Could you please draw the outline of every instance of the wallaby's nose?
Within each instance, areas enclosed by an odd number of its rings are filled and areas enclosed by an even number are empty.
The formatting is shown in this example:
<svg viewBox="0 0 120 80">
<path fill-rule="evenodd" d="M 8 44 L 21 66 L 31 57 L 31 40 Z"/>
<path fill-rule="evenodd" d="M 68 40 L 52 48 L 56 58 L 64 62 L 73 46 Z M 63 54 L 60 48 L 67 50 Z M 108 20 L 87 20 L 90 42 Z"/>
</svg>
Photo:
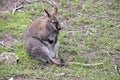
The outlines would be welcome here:
<svg viewBox="0 0 120 80">
<path fill-rule="evenodd" d="M 48 39 L 48 41 L 51 45 L 53 42 L 53 40 Z"/>
</svg>

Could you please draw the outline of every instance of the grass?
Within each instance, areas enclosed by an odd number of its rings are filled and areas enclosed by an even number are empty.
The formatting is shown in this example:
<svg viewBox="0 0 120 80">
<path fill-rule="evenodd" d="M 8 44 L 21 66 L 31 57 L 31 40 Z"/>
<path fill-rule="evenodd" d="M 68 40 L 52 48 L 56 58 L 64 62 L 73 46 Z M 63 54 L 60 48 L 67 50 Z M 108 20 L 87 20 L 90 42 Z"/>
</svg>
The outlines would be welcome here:
<svg viewBox="0 0 120 80">
<path fill-rule="evenodd" d="M 24 6 L 30 11 L 24 12 L 17 12 L 13 15 L 9 12 L 5 14 L 1 12 L 0 16 L 4 16 L 0 18 L 0 40 L 3 40 L 6 35 L 8 34 L 18 41 L 14 43 L 14 49 L 13 51 L 8 47 L 4 47 L 0 46 L 0 53 L 7 51 L 11 51 L 14 52 L 18 55 L 19 59 L 19 61 L 18 65 L 12 66 L 4 65 L 0 65 L 0 79 L 6 79 L 12 76 L 15 76 L 20 77 L 20 75 L 25 75 L 26 80 L 36 80 L 36 78 L 48 80 L 120 80 L 120 72 L 116 72 L 115 67 L 116 64 L 119 67 L 120 62 L 116 60 L 117 59 L 113 56 L 116 55 L 120 58 L 120 24 L 119 19 L 120 21 L 119 4 L 118 6 L 119 1 L 114 3 L 113 4 L 112 0 L 108 2 L 106 0 L 105 2 L 100 0 L 96 1 L 90 0 L 84 2 L 84 7 L 81 13 L 79 9 L 80 4 L 77 3 L 83 3 L 83 0 L 73 0 L 71 4 L 68 0 L 60 0 L 61 5 L 62 5 L 57 16 L 60 20 L 62 28 L 62 31 L 61 31 L 59 36 L 59 40 L 61 44 L 59 51 L 59 56 L 64 59 L 68 61 L 72 61 L 84 63 L 88 63 L 93 64 L 101 62 L 105 64 L 99 66 L 89 67 L 85 67 L 81 65 L 71 65 L 68 67 L 57 67 L 56 65 L 52 65 L 46 64 L 40 61 L 34 60 L 26 51 L 24 47 L 23 38 L 24 40 L 24 34 L 32 19 L 32 20 L 43 15 L 43 9 L 46 8 L 53 9 L 48 4 L 38 3 L 30 4 Z M 69 13 L 69 9 L 71 9 L 70 4 L 75 9 Z M 82 15 L 76 14 L 80 12 Z M 110 54 L 112 53 L 113 55 Z"/>
</svg>

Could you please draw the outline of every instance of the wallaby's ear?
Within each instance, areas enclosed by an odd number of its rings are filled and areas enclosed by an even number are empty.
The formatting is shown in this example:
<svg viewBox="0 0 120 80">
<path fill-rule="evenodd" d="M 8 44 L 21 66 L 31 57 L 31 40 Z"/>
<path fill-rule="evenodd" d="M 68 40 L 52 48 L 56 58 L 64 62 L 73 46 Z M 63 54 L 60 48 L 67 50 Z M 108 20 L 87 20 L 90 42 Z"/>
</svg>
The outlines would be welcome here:
<svg viewBox="0 0 120 80">
<path fill-rule="evenodd" d="M 45 8 L 44 10 L 48 17 L 51 17 L 51 15 Z"/>
<path fill-rule="evenodd" d="M 56 15 L 58 11 L 58 8 L 56 7 L 54 7 L 54 9 L 51 13 L 52 16 Z"/>
</svg>

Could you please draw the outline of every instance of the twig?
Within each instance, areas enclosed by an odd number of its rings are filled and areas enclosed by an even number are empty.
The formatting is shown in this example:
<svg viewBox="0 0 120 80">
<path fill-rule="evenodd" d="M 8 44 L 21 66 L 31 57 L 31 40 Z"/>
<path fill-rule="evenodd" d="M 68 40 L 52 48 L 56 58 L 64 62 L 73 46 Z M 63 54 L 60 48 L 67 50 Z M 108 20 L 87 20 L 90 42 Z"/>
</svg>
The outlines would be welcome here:
<svg viewBox="0 0 120 80">
<path fill-rule="evenodd" d="M 66 74 L 64 73 L 61 73 L 57 74 L 54 75 L 58 76 L 64 76 Z"/>
<path fill-rule="evenodd" d="M 42 2 L 44 2 L 48 4 L 53 7 L 55 6 L 53 3 L 47 0 L 46 2 L 46 0 L 42 0 Z"/>
<path fill-rule="evenodd" d="M 118 28 L 120 25 L 120 24 L 119 24 L 115 26 Z"/>
<path fill-rule="evenodd" d="M 32 1 L 28 0 L 24 0 L 29 3 L 38 2 L 43 2 L 48 4 L 53 7 L 55 6 L 54 3 L 47 0 L 36 0 Z"/>
<path fill-rule="evenodd" d="M 91 64 L 87 64 L 76 62 L 66 62 L 67 66 L 68 65 L 72 64 L 79 65 L 86 67 L 91 67 L 103 65 L 103 63 L 99 63 Z"/>
<path fill-rule="evenodd" d="M 17 4 L 15 2 L 15 7 L 12 12 L 12 15 L 14 15 L 15 11 L 17 11 L 19 9 L 23 8 L 23 5 L 21 5 L 17 7 Z"/>
</svg>

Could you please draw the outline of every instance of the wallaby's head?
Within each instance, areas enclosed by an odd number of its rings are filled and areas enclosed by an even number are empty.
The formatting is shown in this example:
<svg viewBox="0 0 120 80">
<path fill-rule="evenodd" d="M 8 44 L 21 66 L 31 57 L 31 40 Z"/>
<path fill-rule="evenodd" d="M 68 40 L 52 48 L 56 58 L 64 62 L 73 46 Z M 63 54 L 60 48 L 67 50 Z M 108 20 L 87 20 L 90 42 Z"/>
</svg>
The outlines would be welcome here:
<svg viewBox="0 0 120 80">
<path fill-rule="evenodd" d="M 57 6 L 56 8 L 55 6 L 51 13 L 49 13 L 45 8 L 44 10 L 48 17 L 48 23 L 57 31 L 61 30 L 61 26 L 60 26 L 59 22 L 55 16 L 57 14 L 58 10 Z"/>
</svg>

